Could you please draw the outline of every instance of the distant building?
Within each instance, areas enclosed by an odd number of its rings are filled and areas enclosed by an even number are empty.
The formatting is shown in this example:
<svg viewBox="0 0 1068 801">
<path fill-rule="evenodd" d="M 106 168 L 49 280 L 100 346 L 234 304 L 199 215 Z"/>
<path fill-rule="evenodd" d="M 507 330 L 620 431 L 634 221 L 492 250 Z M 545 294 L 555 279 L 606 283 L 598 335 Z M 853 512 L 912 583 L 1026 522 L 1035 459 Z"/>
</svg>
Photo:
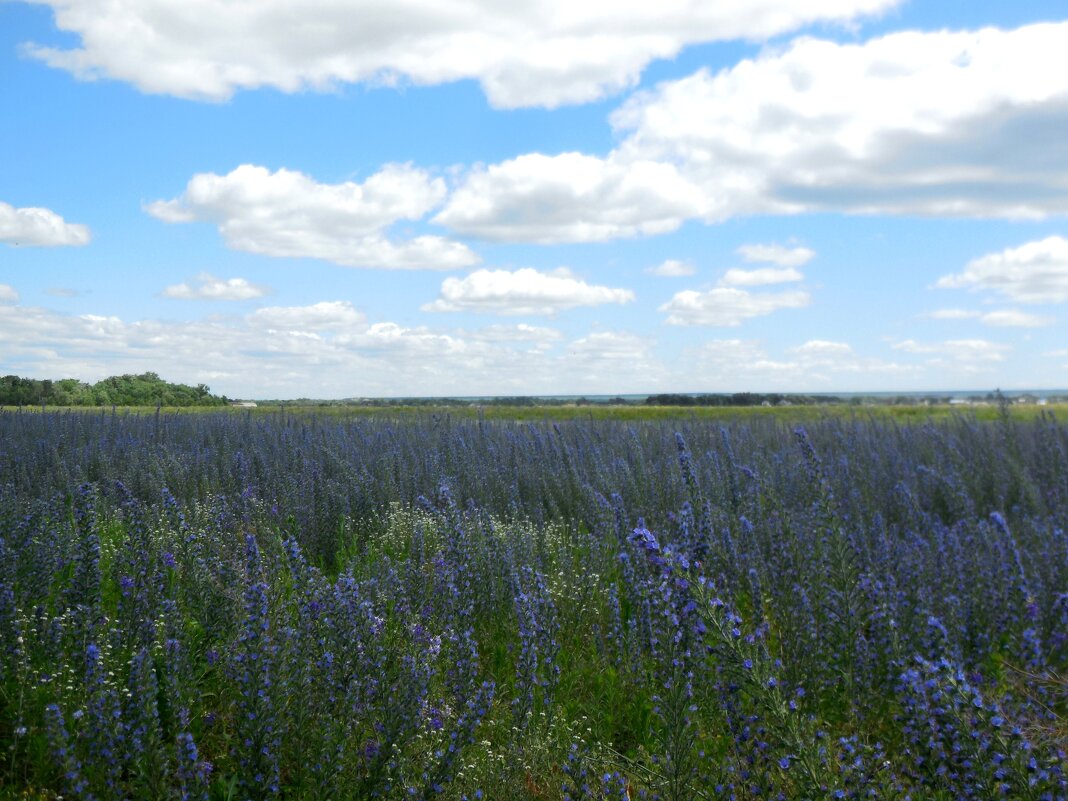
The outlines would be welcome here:
<svg viewBox="0 0 1068 801">
<path fill-rule="evenodd" d="M 231 401 L 230 406 L 237 408 L 257 408 L 257 403 L 253 401 Z"/>
</svg>

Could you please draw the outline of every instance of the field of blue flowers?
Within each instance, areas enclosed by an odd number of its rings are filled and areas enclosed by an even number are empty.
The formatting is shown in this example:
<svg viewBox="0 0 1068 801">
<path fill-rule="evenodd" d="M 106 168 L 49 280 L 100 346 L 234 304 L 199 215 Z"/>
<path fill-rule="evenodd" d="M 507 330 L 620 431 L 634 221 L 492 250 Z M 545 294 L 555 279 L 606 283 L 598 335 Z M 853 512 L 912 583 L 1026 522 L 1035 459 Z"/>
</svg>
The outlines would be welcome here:
<svg viewBox="0 0 1068 801">
<path fill-rule="evenodd" d="M 1049 415 L 1030 421 L 956 418 L 923 425 L 841 415 L 793 427 L 781 418 L 718 425 L 705 420 L 514 422 L 422 415 L 403 419 L 224 414 L 134 414 L 0 411 L 0 797 L 32 799 L 665 799 L 1067 799 L 1068 790 L 1068 428 Z"/>
</svg>

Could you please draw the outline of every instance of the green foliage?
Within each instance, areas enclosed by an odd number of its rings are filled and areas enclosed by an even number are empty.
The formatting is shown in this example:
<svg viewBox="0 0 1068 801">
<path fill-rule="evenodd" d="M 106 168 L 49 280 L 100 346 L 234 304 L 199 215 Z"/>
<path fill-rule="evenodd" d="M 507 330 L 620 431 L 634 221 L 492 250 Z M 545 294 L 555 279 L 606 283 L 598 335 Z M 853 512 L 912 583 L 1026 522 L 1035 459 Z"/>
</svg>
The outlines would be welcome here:
<svg viewBox="0 0 1068 801">
<path fill-rule="evenodd" d="M 227 397 L 212 395 L 208 386 L 204 384 L 193 386 L 166 382 L 157 373 L 147 372 L 139 375 L 128 374 L 108 377 L 94 384 L 90 384 L 71 378 L 58 380 L 22 378 L 14 375 L 0 376 L 0 406 L 109 406 L 160 406 L 175 407 L 206 406 L 212 407 L 223 406 L 228 403 Z"/>
</svg>

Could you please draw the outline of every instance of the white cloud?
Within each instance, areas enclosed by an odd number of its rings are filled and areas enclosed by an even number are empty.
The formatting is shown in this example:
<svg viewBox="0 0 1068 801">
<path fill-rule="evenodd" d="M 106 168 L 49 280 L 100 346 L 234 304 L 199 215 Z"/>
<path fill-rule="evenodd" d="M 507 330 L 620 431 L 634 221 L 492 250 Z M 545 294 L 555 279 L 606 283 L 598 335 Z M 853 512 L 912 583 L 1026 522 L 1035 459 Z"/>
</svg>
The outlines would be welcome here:
<svg viewBox="0 0 1068 801">
<path fill-rule="evenodd" d="M 547 347 L 553 343 L 562 340 L 565 336 L 558 330 L 541 326 L 534 326 L 524 323 L 514 325 L 492 325 L 468 332 L 460 332 L 464 337 L 480 341 L 529 343 L 539 347 Z"/>
<path fill-rule="evenodd" d="M 176 199 L 151 203 L 146 210 L 158 219 L 172 223 L 201 221 L 214 223 L 228 245 L 234 249 L 278 257 L 315 258 L 346 266 L 397 269 L 452 269 L 472 265 L 479 259 L 465 245 L 439 236 L 423 235 L 408 239 L 390 239 L 386 229 L 400 220 L 419 220 L 445 199 L 445 182 L 409 165 L 388 164 L 361 183 L 322 184 L 299 172 L 283 169 L 272 172 L 261 166 L 243 165 L 223 176 L 212 173 L 196 174 L 189 182 L 184 193 Z"/>
<path fill-rule="evenodd" d="M 785 268 L 796 268 L 805 265 L 815 257 L 815 251 L 804 247 L 788 247 L 777 244 L 750 244 L 741 246 L 736 250 L 747 262 L 764 263 L 770 263 Z"/>
<path fill-rule="evenodd" d="M 252 299 L 264 297 L 273 291 L 268 287 L 254 284 L 243 278 L 219 279 L 207 273 L 202 273 L 197 278 L 198 285 L 194 286 L 188 283 L 182 283 L 166 287 L 162 293 L 165 297 L 188 300 L 212 300 L 235 301 Z"/>
<path fill-rule="evenodd" d="M 591 242 L 642 235 L 660 234 L 675 230 L 687 219 L 701 215 L 704 205 L 703 192 L 683 178 L 672 164 L 637 160 L 623 162 L 610 157 L 606 159 L 571 152 L 554 156 L 530 154 L 487 167 L 471 169 L 433 221 L 461 233 L 488 240 L 548 243 L 561 242 Z"/>
<path fill-rule="evenodd" d="M 696 271 L 695 267 L 690 263 L 674 259 L 668 259 L 655 266 L 647 268 L 644 272 L 648 274 L 660 277 L 684 277 L 694 275 Z"/>
<path fill-rule="evenodd" d="M 701 375 L 712 376 L 713 385 L 705 387 L 701 391 L 803 391 L 829 387 L 846 379 L 854 390 L 858 381 L 874 382 L 887 387 L 899 386 L 903 375 L 912 377 L 920 373 L 916 367 L 857 355 L 848 343 L 823 340 L 810 340 L 798 346 L 787 348 L 783 357 L 773 358 L 760 341 L 736 339 L 718 339 L 705 342 L 693 351 L 692 358 Z"/>
<path fill-rule="evenodd" d="M 765 348 L 758 340 L 717 339 L 704 342 L 696 351 L 704 372 L 710 371 L 715 374 L 724 373 L 733 373 L 740 369 L 752 368 L 756 365 L 766 362 L 767 356 Z"/>
<path fill-rule="evenodd" d="M 1068 213 L 1068 141 L 1062 134 L 1068 124 L 1068 26 L 1068 22 L 1034 25 L 1008 31 L 991 28 L 961 32 L 900 32 L 854 45 L 806 37 L 716 73 L 706 69 L 632 97 L 611 117 L 617 132 L 625 137 L 615 159 L 664 161 L 678 166 L 682 175 L 701 186 L 709 202 L 705 218 L 711 222 L 739 215 L 833 210 L 860 213 L 1019 218 Z"/>
<path fill-rule="evenodd" d="M 787 247 L 777 244 L 750 244 L 739 247 L 736 252 L 747 262 L 772 264 L 777 266 L 752 269 L 730 268 L 719 282 L 721 286 L 760 286 L 801 281 L 804 276 L 797 268 L 806 264 L 816 255 L 813 250 L 802 247 Z"/>
<path fill-rule="evenodd" d="M 493 325 L 469 331 L 407 326 L 388 321 L 369 322 L 349 301 L 325 301 L 305 306 L 277 306 L 245 314 L 186 321 L 130 320 L 95 314 L 71 315 L 31 306 L 0 303 L 0 372 L 41 378 L 71 376 L 93 381 L 115 374 L 165 370 L 167 380 L 209 384 L 215 391 L 234 396 L 264 398 L 384 396 L 644 393 L 685 389 L 692 391 L 900 389 L 906 379 L 911 388 L 947 389 L 947 377 L 960 388 L 990 387 L 994 378 L 1003 386 L 1014 363 L 1009 346 L 978 340 L 897 343 L 897 353 L 914 357 L 901 364 L 857 353 L 846 342 L 812 339 L 770 355 L 762 343 L 740 339 L 714 340 L 694 349 L 660 348 L 652 338 L 630 331 L 594 331 L 568 338 L 551 328 L 527 325 Z"/>
<path fill-rule="evenodd" d="M 19 293 L 12 286 L 4 284 L 0 284 L 0 304 L 13 304 L 18 302 L 19 298 Z"/>
<path fill-rule="evenodd" d="M 1012 346 L 981 339 L 963 339 L 929 343 L 918 342 L 910 339 L 891 344 L 894 349 L 907 353 L 927 356 L 926 363 L 929 367 L 952 370 L 967 373 L 991 371 L 994 363 L 1004 362 L 1008 354 L 1013 350 Z"/>
<path fill-rule="evenodd" d="M 86 225 L 68 223 L 59 215 L 49 209 L 32 207 L 17 208 L 0 201 L 0 243 L 16 246 L 79 246 L 88 244 L 91 238 L 89 229 Z"/>
<path fill-rule="evenodd" d="M 1068 239 L 1052 236 L 1042 240 L 1028 243 L 1021 246 L 986 255 L 969 263 L 963 272 L 944 276 L 935 285 L 940 288 L 963 288 L 992 290 L 1020 303 L 1058 303 L 1068 300 Z"/>
<path fill-rule="evenodd" d="M 668 314 L 666 321 L 669 325 L 690 326 L 739 326 L 745 319 L 769 314 L 780 309 L 801 308 L 809 304 L 810 298 L 807 292 L 798 290 L 773 293 L 753 293 L 732 287 L 721 286 L 702 292 L 687 289 L 675 294 L 673 298 L 657 309 Z"/>
<path fill-rule="evenodd" d="M 242 397 L 319 397 L 608 393 L 657 391 L 670 374 L 654 357 L 650 339 L 625 332 L 596 332 L 567 342 L 559 332 L 538 326 L 491 326 L 473 331 L 437 330 L 382 321 L 371 324 L 349 302 L 326 301 L 308 306 L 263 308 L 244 316 L 187 321 L 127 320 L 111 316 L 62 314 L 42 308 L 0 304 L 0 375 L 6 372 L 35 377 L 73 376 L 92 381 L 114 374 L 165 370 L 166 379 L 188 383 L 208 383 L 215 391 Z"/>
<path fill-rule="evenodd" d="M 341 397 L 353 395 L 426 394 L 438 385 L 455 387 L 458 381 L 449 379 L 451 370 L 459 377 L 471 363 L 463 357 L 463 346 L 450 337 L 383 324 L 368 327 L 363 317 L 346 302 L 326 302 L 306 307 L 272 307 L 232 321 L 200 320 L 182 323 L 144 320 L 130 322 L 114 317 L 64 315 L 38 308 L 0 306 L 0 337 L 6 344 L 3 360 L 20 374 L 42 376 L 70 375 L 93 381 L 117 373 L 156 370 L 166 364 L 166 378 L 189 383 L 208 382 L 215 390 L 233 395 L 263 397 Z"/>
<path fill-rule="evenodd" d="M 1051 317 L 1032 314 L 1016 309 L 1009 309 L 995 310 L 987 312 L 952 308 L 936 310 L 924 316 L 932 319 L 947 320 L 958 320 L 975 319 L 988 326 L 1003 327 L 1019 327 L 1032 328 L 1048 326 L 1056 321 Z"/>
<path fill-rule="evenodd" d="M 979 318 L 984 324 L 999 327 L 1016 327 L 1031 328 L 1044 327 L 1055 323 L 1055 318 L 1033 314 L 1014 309 L 992 311 L 983 315 Z"/>
<path fill-rule="evenodd" d="M 952 320 L 974 319 L 980 317 L 981 313 L 976 311 L 953 308 L 936 310 L 925 315 L 931 319 Z"/>
<path fill-rule="evenodd" d="M 625 362 L 631 363 L 650 357 L 651 345 L 649 340 L 631 333 L 606 331 L 607 332 L 595 332 L 574 341 L 568 346 L 569 357 L 591 357 L 594 361 L 614 363 Z"/>
<path fill-rule="evenodd" d="M 734 268 L 727 270 L 720 282 L 722 286 L 758 286 L 801 281 L 804 276 L 796 269 L 792 267 L 782 268 L 761 268 L 750 270 L 746 270 Z"/>
<path fill-rule="evenodd" d="M 715 3 L 674 0 L 651 7 L 645 0 L 577 3 L 553 0 L 530 4 L 471 0 L 449 3 L 414 0 L 387 4 L 358 0 L 321 0 L 295 8 L 288 0 L 236 3 L 217 0 L 31 0 L 53 7 L 58 28 L 80 36 L 80 46 L 70 50 L 27 43 L 26 54 L 85 79 L 110 78 L 126 81 L 146 92 L 222 101 L 238 90 L 271 87 L 284 91 L 327 90 L 347 82 L 432 84 L 467 79 L 478 79 L 493 106 L 548 106 L 589 101 L 634 85 L 650 60 L 673 57 L 688 44 L 741 39 L 760 41 L 817 22 L 846 22 L 896 6 L 900 0 L 757 0 Z"/>
<path fill-rule="evenodd" d="M 424 311 L 439 312 L 469 311 L 513 315 L 551 315 L 563 310 L 584 306 L 596 306 L 610 303 L 623 304 L 634 300 L 634 293 L 629 290 L 587 284 L 564 268 L 546 274 L 530 268 L 523 268 L 512 272 L 505 270 L 478 270 L 463 278 L 449 277 L 443 281 L 438 299 L 421 307 Z"/>
<path fill-rule="evenodd" d="M 252 326 L 284 331 L 294 331 L 309 332 L 363 330 L 367 328 L 365 315 L 357 310 L 348 301 L 324 301 L 312 305 L 293 307 L 266 307 L 255 310 L 247 318 Z"/>
<path fill-rule="evenodd" d="M 605 387 L 602 393 L 654 392 L 659 388 L 677 386 L 679 380 L 654 352 L 654 343 L 650 338 L 623 331 L 597 331 L 568 343 L 558 361 L 559 369 L 573 381 L 575 388 L 565 390 L 566 394 L 591 393 L 590 388 Z"/>
<path fill-rule="evenodd" d="M 752 292 L 742 287 L 764 286 L 803 280 L 803 276 L 794 266 L 746 270 L 733 268 L 727 271 L 715 287 L 704 291 L 686 290 L 677 293 L 657 310 L 668 314 L 666 321 L 668 325 L 730 327 L 739 326 L 746 319 L 770 314 L 781 309 L 802 308 L 810 305 L 809 293 L 802 289 L 773 292 Z M 769 251 L 753 250 L 751 261 L 774 261 L 785 256 L 773 249 Z"/>
<path fill-rule="evenodd" d="M 823 340 L 810 340 L 791 349 L 792 353 L 806 360 L 825 362 L 829 361 L 833 363 L 839 360 L 848 358 L 853 356 L 853 348 L 846 343 Z"/>
<path fill-rule="evenodd" d="M 1068 214 L 1068 144 L 1061 132 L 1068 127 L 1068 22 L 1031 25 L 1012 30 L 900 32 L 852 45 L 806 37 L 715 73 L 707 69 L 632 96 L 609 118 L 621 143 L 606 156 L 529 154 L 470 172 L 434 220 L 459 232 L 491 240 L 546 242 L 595 241 L 673 231 L 690 218 L 712 223 L 747 215 L 837 211 L 850 213 L 1018 219 Z M 752 244 L 738 251 L 784 268 L 801 266 L 812 254 L 807 248 Z"/>
</svg>

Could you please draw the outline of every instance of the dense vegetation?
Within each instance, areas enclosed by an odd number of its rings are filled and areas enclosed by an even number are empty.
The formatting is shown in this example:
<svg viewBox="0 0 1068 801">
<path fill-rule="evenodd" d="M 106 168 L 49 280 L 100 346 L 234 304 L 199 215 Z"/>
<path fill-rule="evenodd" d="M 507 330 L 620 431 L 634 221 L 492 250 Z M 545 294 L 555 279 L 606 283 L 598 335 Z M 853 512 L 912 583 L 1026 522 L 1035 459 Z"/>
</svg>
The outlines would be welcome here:
<svg viewBox="0 0 1068 801">
<path fill-rule="evenodd" d="M 111 376 L 91 385 L 73 378 L 57 380 L 23 378 L 14 375 L 0 376 L 0 406 L 50 405 L 55 406 L 161 406 L 174 407 L 205 406 L 224 406 L 229 401 L 224 397 L 212 395 L 209 387 L 203 384 L 191 386 L 166 382 L 155 373 L 149 372 L 138 375 Z"/>
<path fill-rule="evenodd" d="M 595 799 L 1065 799 L 1068 638 L 1068 429 L 1050 417 L 980 423 L 965 417 L 915 427 L 871 418 L 826 417 L 796 429 L 773 417 L 722 426 L 696 421 L 516 423 L 428 416 L 401 420 L 294 415 L 53 413 L 0 412 L 0 789 L 18 797 L 238 799 L 304 798 Z"/>
</svg>

